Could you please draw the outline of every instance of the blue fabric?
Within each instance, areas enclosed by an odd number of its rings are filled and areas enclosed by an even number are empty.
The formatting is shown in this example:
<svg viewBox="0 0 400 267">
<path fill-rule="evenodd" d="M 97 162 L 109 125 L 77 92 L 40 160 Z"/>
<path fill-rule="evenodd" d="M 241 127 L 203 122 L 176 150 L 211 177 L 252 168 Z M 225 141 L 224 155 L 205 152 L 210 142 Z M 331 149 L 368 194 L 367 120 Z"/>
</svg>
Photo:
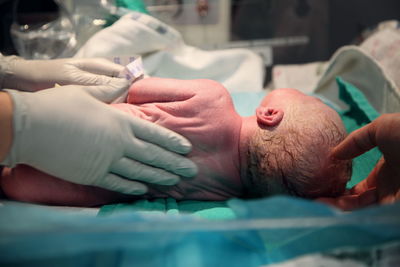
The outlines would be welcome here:
<svg viewBox="0 0 400 267">
<path fill-rule="evenodd" d="M 106 216 L 123 211 L 126 212 L 135 212 L 139 211 L 148 213 L 161 214 L 172 214 L 176 215 L 181 214 L 192 214 L 201 218 L 211 220 L 226 220 L 235 218 L 235 214 L 228 205 L 226 201 L 196 201 L 192 200 L 178 201 L 172 198 L 160 198 L 152 200 L 139 200 L 129 203 L 121 203 L 102 206 L 99 212 L 99 216 Z"/>
<path fill-rule="evenodd" d="M 269 263 L 282 261 L 305 254 L 329 251 L 341 247 L 350 247 L 358 249 L 400 239 L 400 202 L 392 205 L 370 207 L 366 209 L 345 213 L 329 207 L 321 203 L 285 197 L 274 197 L 274 198 L 250 201 L 231 200 L 230 205 L 237 215 L 238 219 L 276 219 L 276 227 L 266 228 L 258 232 L 265 246 L 265 250 Z"/>
<path fill-rule="evenodd" d="M 231 95 L 235 108 L 236 111 L 242 116 L 250 116 L 255 115 L 255 110 L 261 102 L 263 98 L 266 94 L 266 91 L 262 91 L 258 92 L 245 92 L 231 93 Z"/>
<path fill-rule="evenodd" d="M 276 197 L 254 201 L 231 200 L 229 204 L 239 220 L 211 221 L 201 220 L 194 216 L 152 215 L 139 213 L 123 212 L 104 217 L 94 217 L 63 212 L 44 207 L 24 204 L 0 206 L 0 266 L 36 266 L 161 266 L 245 266 L 257 266 L 286 260 L 306 253 L 326 251 L 341 247 L 351 247 L 355 249 L 400 240 L 400 204 L 375 207 L 349 213 L 343 213 L 322 204 L 300 199 L 285 197 Z"/>
</svg>

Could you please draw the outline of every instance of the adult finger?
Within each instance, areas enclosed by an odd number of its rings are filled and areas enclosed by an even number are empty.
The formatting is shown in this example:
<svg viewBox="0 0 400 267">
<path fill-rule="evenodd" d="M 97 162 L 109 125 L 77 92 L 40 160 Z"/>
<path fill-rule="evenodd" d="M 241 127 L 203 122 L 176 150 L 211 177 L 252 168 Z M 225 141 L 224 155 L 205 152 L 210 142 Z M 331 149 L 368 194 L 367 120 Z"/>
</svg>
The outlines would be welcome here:
<svg viewBox="0 0 400 267">
<path fill-rule="evenodd" d="M 368 177 L 360 182 L 352 188 L 348 190 L 346 195 L 343 195 L 336 198 L 321 198 L 317 200 L 337 207 L 344 210 L 351 210 L 364 207 L 379 202 L 379 196 L 377 180 L 385 161 L 383 157 L 382 157 L 375 167 L 368 176 Z"/>
<path fill-rule="evenodd" d="M 112 77 L 117 77 L 118 75 L 124 68 L 123 66 L 112 62 L 106 59 L 100 58 L 94 58 L 90 59 L 79 59 L 79 60 L 76 66 L 80 69 L 82 70 L 90 73 L 104 75 Z"/>
<path fill-rule="evenodd" d="M 108 174 L 107 174 L 105 178 L 101 180 L 96 182 L 94 185 L 102 188 L 121 193 L 126 194 L 137 195 L 141 195 L 146 193 L 148 189 L 147 188 L 144 184 L 122 178 L 114 174 L 110 173 Z"/>
<path fill-rule="evenodd" d="M 111 168 L 111 172 L 127 178 L 132 180 L 136 180 L 143 181 L 149 183 L 164 185 L 173 185 L 179 182 L 179 176 L 172 174 L 161 169 L 155 168 L 127 158 L 123 158 L 114 163 Z"/>
<path fill-rule="evenodd" d="M 374 122 L 373 122 L 353 132 L 348 136 L 337 146 L 333 150 L 331 154 L 332 157 L 342 160 L 351 159 L 356 157 L 366 152 L 376 146 L 376 127 Z"/>
<path fill-rule="evenodd" d="M 192 148 L 191 143 L 187 139 L 180 135 L 168 129 L 151 122 L 138 118 L 132 118 L 132 122 L 131 126 L 135 136 L 147 142 L 156 144 L 169 150 L 182 154 L 186 154 L 190 152 Z"/>
<path fill-rule="evenodd" d="M 396 167 L 395 168 L 384 161 L 381 167 L 377 173 L 377 177 L 376 178 L 378 198 L 379 203 L 384 204 L 392 203 L 400 199 L 400 174 Z"/>
<path fill-rule="evenodd" d="M 380 173 L 385 161 L 383 157 L 382 157 L 375 166 L 373 170 L 370 173 L 367 178 L 366 178 L 357 184 L 351 189 L 351 193 L 354 194 L 361 194 L 366 191 L 370 189 L 378 186 L 377 181 L 378 183 L 378 176 Z"/>
<path fill-rule="evenodd" d="M 111 78 L 109 79 L 113 79 L 113 84 L 107 85 L 88 86 L 84 87 L 84 90 L 97 99 L 105 103 L 110 103 L 117 98 L 125 94 L 127 91 L 128 84 L 127 81 L 119 78 Z"/>
<path fill-rule="evenodd" d="M 334 206 L 343 210 L 348 211 L 357 209 L 361 208 L 377 203 L 377 199 L 376 188 L 370 188 L 370 189 L 366 191 L 359 195 L 347 195 L 341 196 L 334 198 L 321 198 L 317 199 L 317 200 L 326 204 Z"/>
<path fill-rule="evenodd" d="M 197 166 L 190 160 L 178 154 L 171 152 L 151 143 L 150 143 L 136 139 L 133 139 L 131 145 L 127 144 L 126 149 L 126 157 L 133 159 L 142 163 L 167 170 L 181 176 L 188 177 L 194 177 L 197 173 Z"/>
<path fill-rule="evenodd" d="M 74 83 L 76 84 L 83 85 L 89 85 L 87 86 L 96 85 L 112 85 L 116 87 L 121 87 L 117 85 L 119 81 L 120 82 L 126 81 L 124 82 L 128 84 L 123 87 L 128 87 L 129 83 L 129 81 L 124 78 L 118 77 L 113 77 L 105 75 L 91 73 L 89 72 L 79 72 L 81 73 L 75 75 L 74 79 Z"/>
<path fill-rule="evenodd" d="M 399 188 L 394 192 L 393 192 L 382 197 L 379 201 L 379 203 L 384 204 L 390 204 L 400 200 L 400 190 Z"/>
</svg>

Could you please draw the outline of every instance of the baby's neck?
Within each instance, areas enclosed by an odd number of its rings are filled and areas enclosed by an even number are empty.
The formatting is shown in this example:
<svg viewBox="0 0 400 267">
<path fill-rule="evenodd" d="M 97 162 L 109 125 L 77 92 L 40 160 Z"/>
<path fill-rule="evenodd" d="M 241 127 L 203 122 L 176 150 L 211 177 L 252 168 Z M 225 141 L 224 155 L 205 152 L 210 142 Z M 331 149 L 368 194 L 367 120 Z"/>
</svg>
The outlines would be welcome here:
<svg viewBox="0 0 400 267">
<path fill-rule="evenodd" d="M 250 138 L 254 133 L 258 127 L 257 120 L 256 116 L 251 116 L 249 117 L 242 117 L 242 124 L 240 133 L 239 146 L 239 152 L 240 176 L 243 188 L 245 188 L 249 186 L 248 175 L 247 177 L 248 163 L 248 150 Z"/>
</svg>

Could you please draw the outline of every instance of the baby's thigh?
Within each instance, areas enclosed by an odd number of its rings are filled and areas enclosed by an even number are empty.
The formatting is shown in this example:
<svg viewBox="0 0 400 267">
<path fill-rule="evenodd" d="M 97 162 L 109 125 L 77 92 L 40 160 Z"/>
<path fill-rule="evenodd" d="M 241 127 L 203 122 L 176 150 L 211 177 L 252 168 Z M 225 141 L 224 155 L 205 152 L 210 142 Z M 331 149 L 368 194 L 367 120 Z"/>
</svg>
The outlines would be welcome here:
<svg viewBox="0 0 400 267">
<path fill-rule="evenodd" d="M 29 166 L 25 165 L 19 165 L 14 168 L 4 168 L 0 180 L 0 186 L 7 198 L 19 201 L 42 204 L 57 205 L 79 206 L 92 207 L 123 200 L 124 196 L 120 194 L 105 190 L 97 187 L 80 185 L 69 182 L 44 173 Z"/>
</svg>

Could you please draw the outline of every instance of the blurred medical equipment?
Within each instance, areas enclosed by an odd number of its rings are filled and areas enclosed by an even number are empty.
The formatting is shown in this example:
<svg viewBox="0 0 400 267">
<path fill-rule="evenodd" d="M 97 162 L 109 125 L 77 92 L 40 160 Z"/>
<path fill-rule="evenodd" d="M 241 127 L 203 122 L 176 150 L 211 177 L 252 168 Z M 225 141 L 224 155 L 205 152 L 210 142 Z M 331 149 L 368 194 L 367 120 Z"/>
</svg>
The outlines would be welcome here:
<svg viewBox="0 0 400 267">
<path fill-rule="evenodd" d="M 63 13 L 66 9 L 69 14 L 65 20 L 66 25 L 71 18 L 75 25 L 75 37 L 78 49 L 94 32 L 112 23 L 116 19 L 130 10 L 138 10 L 142 12 L 148 12 L 179 31 L 187 44 L 212 49 L 235 47 L 246 47 L 260 53 L 264 58 L 269 70 L 272 64 L 290 64 L 326 60 L 341 46 L 362 40 L 364 31 L 373 27 L 381 21 L 391 19 L 399 19 L 400 2 L 393 0 L 376 1 L 342 0 L 337 1 L 331 0 L 209 0 L 205 1 L 193 0 L 64 0 L 59 8 L 44 8 L 49 0 L 38 0 L 34 2 L 27 0 L 21 0 L 26 7 L 19 14 L 29 14 L 29 9 L 35 11 L 38 15 L 38 9 L 42 10 L 42 16 L 48 16 L 43 13 Z M 6 54 L 13 53 L 13 47 L 9 35 L 9 27 L 14 19 L 11 0 L 2 0 L 0 11 L 0 28 L 3 32 L 0 42 L 0 51 Z M 271 79 L 271 71 L 267 71 L 267 80 Z"/>
<path fill-rule="evenodd" d="M 28 59 L 50 59 L 70 56 L 74 54 L 77 45 L 75 24 L 70 14 L 66 9 L 63 2 L 58 0 L 48 2 L 53 12 L 41 13 L 41 10 L 30 11 L 25 9 L 27 0 L 16 0 L 14 3 L 13 18 L 13 22 L 10 30 L 12 39 L 15 46 L 20 55 Z"/>
<path fill-rule="evenodd" d="M 169 1 L 145 0 L 149 13 L 179 31 L 182 35 L 186 43 L 190 45 L 199 46 L 211 45 L 229 42 L 230 40 L 230 23 L 231 15 L 230 11 L 231 5 L 231 0 L 191 0 Z"/>
<path fill-rule="evenodd" d="M 72 0 L 43 0 L 41 5 L 32 5 L 31 1 L 27 0 L 15 0 L 13 3 L 12 22 L 10 30 L 12 40 L 18 53 L 23 57 L 29 59 L 48 59 L 65 57 L 69 57 L 75 54 L 78 48 L 92 35 L 96 32 L 115 21 L 121 15 L 125 14 L 128 10 L 122 11 L 115 4 L 104 0 L 86 0 L 82 1 Z"/>
</svg>

